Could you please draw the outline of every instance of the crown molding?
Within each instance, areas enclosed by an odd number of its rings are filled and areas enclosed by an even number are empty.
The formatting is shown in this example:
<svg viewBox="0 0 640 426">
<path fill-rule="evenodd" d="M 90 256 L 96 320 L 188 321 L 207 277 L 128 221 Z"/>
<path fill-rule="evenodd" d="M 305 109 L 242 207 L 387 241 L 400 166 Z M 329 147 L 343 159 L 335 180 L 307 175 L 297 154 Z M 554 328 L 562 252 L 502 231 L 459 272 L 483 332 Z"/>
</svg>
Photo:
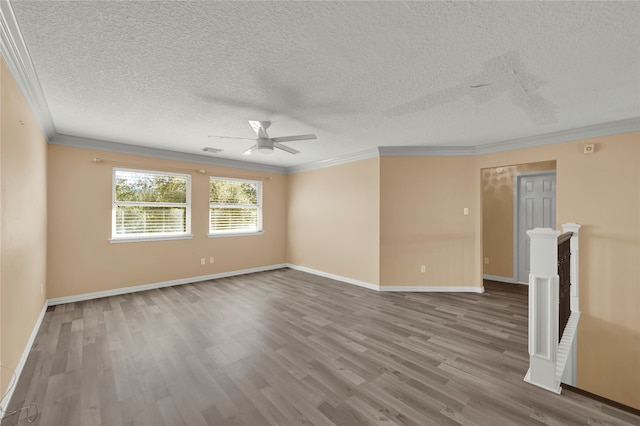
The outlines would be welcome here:
<svg viewBox="0 0 640 426">
<path fill-rule="evenodd" d="M 58 134 L 49 139 L 49 143 L 82 148 L 190 162 L 278 174 L 292 174 L 350 163 L 372 158 L 401 156 L 405 157 L 416 156 L 473 156 L 527 148 L 533 147 L 640 131 L 640 116 L 628 119 L 577 128 L 568 130 L 468 147 L 460 146 L 384 146 L 296 166 L 284 167 L 220 158 L 213 158 L 208 156 L 106 141 Z"/>
<path fill-rule="evenodd" d="M 286 173 L 291 174 L 340 165 L 367 159 L 380 157 L 378 148 L 371 148 L 371 149 L 354 153 L 339 156 L 319 161 L 296 166 L 291 166 L 286 168 Z"/>
<path fill-rule="evenodd" d="M 288 167 L 275 166 L 173 151 L 77 137 L 58 134 L 35 69 L 9 0 L 0 0 L 0 52 L 41 129 L 50 143 L 72 146 L 176 160 L 181 160 L 212 165 L 280 174 L 290 174 L 339 165 L 371 158 L 391 156 L 453 156 L 480 155 L 593 138 L 625 133 L 640 131 L 640 117 L 636 117 L 532 136 L 488 143 L 469 147 L 455 146 L 383 146 L 301 165 Z"/>
<path fill-rule="evenodd" d="M 640 117 L 633 117 L 628 119 L 592 125 L 571 129 L 532 136 L 501 141 L 475 146 L 383 146 L 365 151 L 349 154 L 315 162 L 286 168 L 286 173 L 290 174 L 359 161 L 365 159 L 379 157 L 390 157 L 399 156 L 403 157 L 418 156 L 474 156 L 553 144 L 601 137 L 640 131 Z"/>
<path fill-rule="evenodd" d="M 10 2 L 6 0 L 0 0 L 0 52 L 33 114 L 39 126 L 48 140 L 56 135 L 56 129 L 47 103 L 35 69 L 20 30 Z"/>
<path fill-rule="evenodd" d="M 284 167 L 219 158 L 215 158 L 203 155 L 186 153 L 114 142 L 100 140 L 67 135 L 57 134 L 48 142 L 51 144 L 104 151 L 118 153 L 181 161 L 191 162 L 216 166 L 278 174 L 286 174 L 286 170 Z"/>
<path fill-rule="evenodd" d="M 476 148 L 472 146 L 468 147 L 460 146 L 382 146 L 378 148 L 380 157 L 407 156 L 472 156 L 476 154 Z"/>
<path fill-rule="evenodd" d="M 475 151 L 476 155 L 480 155 L 533 147 L 552 144 L 588 139 L 625 133 L 640 131 L 640 117 L 633 117 L 628 119 L 592 125 L 560 131 L 526 137 L 490 143 L 476 146 Z"/>
<path fill-rule="evenodd" d="M 275 166 L 173 151 L 57 134 L 53 120 L 35 69 L 9 0 L 0 0 L 0 53 L 28 104 L 40 128 L 51 143 L 72 146 L 176 160 L 181 160 L 212 165 L 280 174 L 290 174 L 339 165 L 371 158 L 391 156 L 455 156 L 480 155 L 527 148 L 558 143 L 594 138 L 618 134 L 640 131 L 640 117 L 636 117 L 533 136 L 493 142 L 469 147 L 455 146 L 383 146 L 301 165 L 288 167 Z"/>
</svg>

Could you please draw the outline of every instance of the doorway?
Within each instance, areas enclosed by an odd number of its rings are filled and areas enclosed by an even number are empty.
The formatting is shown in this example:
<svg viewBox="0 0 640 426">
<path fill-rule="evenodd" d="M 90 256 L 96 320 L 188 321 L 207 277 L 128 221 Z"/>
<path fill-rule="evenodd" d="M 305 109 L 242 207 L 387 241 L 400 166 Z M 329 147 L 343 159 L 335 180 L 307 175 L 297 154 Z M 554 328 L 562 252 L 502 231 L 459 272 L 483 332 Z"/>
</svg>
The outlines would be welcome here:
<svg viewBox="0 0 640 426">
<path fill-rule="evenodd" d="M 528 282 L 529 257 L 527 239 L 523 243 L 522 248 L 518 248 L 520 241 L 519 232 L 526 237 L 526 230 L 532 227 L 555 226 L 555 188 L 556 160 L 545 161 L 497 166 L 481 169 L 482 238 L 483 264 L 483 278 L 489 280 L 510 283 Z M 518 220 L 519 210 L 525 214 L 528 203 L 530 211 L 528 227 L 526 218 Z M 522 201 L 523 208 L 519 209 L 519 194 L 529 194 L 524 197 L 534 198 L 529 201 Z M 536 217 L 536 199 L 544 205 L 538 210 L 544 212 L 541 217 Z M 538 190 L 542 184 L 542 193 L 532 197 Z M 551 198 L 545 196 L 550 189 L 552 193 Z M 525 262 L 520 269 L 520 259 Z M 549 183 L 549 174 L 554 177 Z M 536 184 L 536 178 L 543 181 Z M 523 186 L 523 190 L 519 190 L 519 186 Z M 542 209 L 546 203 L 546 210 Z M 523 229 L 519 229 L 520 222 Z"/>
<path fill-rule="evenodd" d="M 516 190 L 514 212 L 514 277 L 516 282 L 528 284 L 530 268 L 530 242 L 526 231 L 535 228 L 547 228 L 556 229 L 556 171 L 544 171 L 519 174 L 515 175 L 514 189 Z"/>
</svg>

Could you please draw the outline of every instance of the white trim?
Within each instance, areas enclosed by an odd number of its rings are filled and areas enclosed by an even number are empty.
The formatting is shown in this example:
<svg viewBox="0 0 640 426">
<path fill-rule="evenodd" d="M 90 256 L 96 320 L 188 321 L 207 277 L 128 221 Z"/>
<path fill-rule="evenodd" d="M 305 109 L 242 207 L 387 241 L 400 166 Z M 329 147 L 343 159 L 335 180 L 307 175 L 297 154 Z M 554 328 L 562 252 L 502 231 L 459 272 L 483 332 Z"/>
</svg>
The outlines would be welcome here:
<svg viewBox="0 0 640 426">
<path fill-rule="evenodd" d="M 286 268 L 286 264 L 271 265 L 246 269 L 192 277 L 178 279 L 160 282 L 108 290 L 49 299 L 47 300 L 48 306 L 53 306 L 61 304 L 90 300 L 100 298 L 149 290 L 178 285 L 188 284 L 228 277 L 272 270 Z"/>
<path fill-rule="evenodd" d="M 380 292 L 465 292 L 484 293 L 484 287 L 456 286 L 382 286 L 354 279 L 326 272 L 302 266 L 291 264 L 287 264 L 288 268 L 327 278 Z"/>
<path fill-rule="evenodd" d="M 476 153 L 476 148 L 472 146 L 393 146 L 380 146 L 379 151 L 380 157 L 395 156 L 474 156 Z"/>
<path fill-rule="evenodd" d="M 537 135 L 495 142 L 476 146 L 475 149 L 477 155 L 501 152 L 545 145 L 588 139 L 638 131 L 640 131 L 640 117 L 634 117 L 611 122 L 602 123 Z"/>
<path fill-rule="evenodd" d="M 205 164 L 216 166 L 278 174 L 286 174 L 286 168 L 282 167 L 221 158 L 216 158 L 204 155 L 187 153 L 122 143 L 58 134 L 49 140 L 49 143 L 53 144 L 87 149 L 91 149 L 109 152 L 120 153 L 165 159 Z"/>
<path fill-rule="evenodd" d="M 294 166 L 284 167 L 220 158 L 213 158 L 209 156 L 127 144 L 59 134 L 50 137 L 49 143 L 112 152 L 183 161 L 278 174 L 292 174 L 350 163 L 366 159 L 390 156 L 474 156 L 566 142 L 640 131 L 640 116 L 627 119 L 550 133 L 468 147 L 460 146 L 382 146 L 358 152 L 346 154 L 315 162 Z"/>
<path fill-rule="evenodd" d="M 483 279 L 488 280 L 506 283 L 513 284 L 521 284 L 528 285 L 528 283 L 525 283 L 517 282 L 515 278 L 511 277 L 506 277 L 487 274 L 483 274 Z"/>
<path fill-rule="evenodd" d="M 112 142 L 101 141 L 64 135 L 58 135 L 38 77 L 9 0 L 1 0 L 0 5 L 0 52 L 28 103 L 39 125 L 50 142 L 57 144 L 177 160 L 181 160 L 214 165 L 281 174 L 289 174 L 337 165 L 381 156 L 468 155 L 479 155 L 572 141 L 640 131 L 640 117 L 635 117 L 542 134 L 466 147 L 429 146 L 401 147 L 379 147 L 360 152 L 347 154 L 311 163 L 288 167 L 282 167 L 200 155 Z"/>
<path fill-rule="evenodd" d="M 302 266 L 291 264 L 286 264 L 287 267 L 291 269 L 300 271 L 319 276 L 354 285 L 366 288 L 372 290 L 379 291 L 379 285 L 369 283 L 362 281 L 325 272 Z"/>
<path fill-rule="evenodd" d="M 47 306 L 53 306 L 61 304 L 78 302 L 100 298 L 131 293 L 166 287 L 193 283 L 240 275 L 286 268 L 296 270 L 377 291 L 423 292 L 467 292 L 484 293 L 484 287 L 454 287 L 436 286 L 432 287 L 426 286 L 385 286 L 381 287 L 377 285 L 321 271 L 306 267 L 286 263 L 219 273 L 147 284 L 82 294 L 49 299 L 47 301 Z"/>
<path fill-rule="evenodd" d="M 12 8 L 10 1 L 2 0 L 0 4 L 0 52 L 37 122 L 45 137 L 50 140 L 56 133 L 56 129 L 38 77 Z"/>
<path fill-rule="evenodd" d="M 77 302 L 112 296 L 177 285 L 193 283 L 221 278 L 279 269 L 287 267 L 286 263 L 246 269 L 207 275 L 142 285 L 76 295 L 57 298 L 47 299 L 44 304 L 17 365 L 14 370 L 15 375 L 8 388 L 7 394 L 0 402 L 0 414 L 3 414 L 6 409 L 9 405 L 12 396 L 18 382 L 46 313 L 48 307 L 61 304 Z"/>
<path fill-rule="evenodd" d="M 116 237 L 108 239 L 108 242 L 112 244 L 129 243 L 160 241 L 183 240 L 188 240 L 193 239 L 193 234 L 182 234 L 173 236 L 169 235 L 157 236 L 141 237 L 133 237 L 129 238 L 125 237 Z"/>
<path fill-rule="evenodd" d="M 218 181 L 222 181 L 240 183 L 253 185 L 256 190 L 256 204 L 240 204 L 213 202 L 209 198 L 208 225 L 209 229 L 208 236 L 209 238 L 234 236 L 263 235 L 263 182 L 259 180 L 244 179 L 238 178 L 229 178 L 217 176 L 209 176 L 209 188 L 211 191 L 211 183 Z M 250 228 L 227 230 L 212 230 L 212 211 L 217 208 L 219 209 L 232 208 L 240 208 L 248 210 L 255 210 L 257 214 L 255 227 Z"/>
<path fill-rule="evenodd" d="M 0 403 L 0 412 L 8 406 L 22 371 L 25 365 L 36 337 L 41 325 L 48 307 L 63 304 L 90 300 L 166 287 L 194 283 L 228 277 L 285 268 L 296 270 L 377 291 L 390 292 L 467 292 L 484 293 L 484 287 L 423 286 L 381 286 L 301 266 L 290 264 L 276 264 L 266 266 L 179 279 L 142 285 L 121 288 L 49 299 L 46 300 L 15 370 L 15 383 L 11 384 L 5 397 Z"/>
<path fill-rule="evenodd" d="M 549 387 L 545 385 L 537 383 L 532 382 L 530 378 L 530 374 L 531 372 L 530 368 L 529 368 L 523 380 L 528 383 L 557 394 L 561 394 L 561 388 L 559 385 L 556 387 Z"/>
<path fill-rule="evenodd" d="M 229 232 L 213 233 L 215 234 L 210 233 L 208 234 L 208 238 L 219 238 L 232 237 L 255 236 L 264 235 L 264 231 L 262 229 L 261 231 L 239 232 Z"/>
<path fill-rule="evenodd" d="M 34 342 L 46 313 L 48 305 L 46 300 L 43 306 L 34 326 L 31 334 L 27 342 L 17 365 L 14 370 L 15 374 L 12 381 L 10 383 L 6 394 L 0 403 L 0 423 L 4 412 L 9 405 L 13 394 L 29 355 Z"/>
<path fill-rule="evenodd" d="M 484 293 L 484 287 L 458 286 L 380 286 L 379 288 L 381 292 L 459 292 Z"/>
<path fill-rule="evenodd" d="M 382 146 L 364 151 L 344 155 L 311 163 L 285 168 L 286 174 L 290 174 L 359 161 L 370 158 L 392 156 L 475 156 L 540 146 L 574 141 L 640 131 L 640 117 L 632 117 L 632 118 L 586 126 L 554 132 L 472 146 Z"/>
<path fill-rule="evenodd" d="M 315 162 L 294 166 L 286 167 L 286 173 L 291 174 L 329 167 L 350 163 L 367 159 L 379 157 L 379 148 L 372 148 L 367 150 L 343 155 Z"/>
<path fill-rule="evenodd" d="M 138 242 L 144 241 L 150 238 L 156 240 L 166 238 L 171 239 L 175 238 L 180 239 L 191 239 L 191 174 L 178 173 L 172 172 L 164 172 L 155 170 L 137 169 L 112 167 L 112 219 L 111 228 L 112 234 L 110 242 L 118 242 L 118 240 L 126 240 Z M 159 177 L 171 176 L 185 179 L 185 203 L 171 202 L 141 202 L 121 201 L 117 200 L 117 178 L 118 172 L 123 172 L 126 174 L 147 175 L 161 176 Z M 127 207 L 131 206 L 150 207 L 158 207 L 181 208 L 185 208 L 185 228 L 183 232 L 178 232 L 156 233 L 150 232 L 146 233 L 122 234 L 117 234 L 117 208 L 120 206 Z"/>
</svg>

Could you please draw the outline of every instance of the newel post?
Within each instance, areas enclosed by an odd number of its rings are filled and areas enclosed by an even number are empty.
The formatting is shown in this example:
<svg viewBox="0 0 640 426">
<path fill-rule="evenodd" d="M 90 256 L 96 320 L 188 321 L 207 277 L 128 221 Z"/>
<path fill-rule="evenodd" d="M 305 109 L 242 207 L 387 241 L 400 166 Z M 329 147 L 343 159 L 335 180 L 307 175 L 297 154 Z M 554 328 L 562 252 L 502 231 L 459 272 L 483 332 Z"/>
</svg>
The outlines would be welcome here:
<svg viewBox="0 0 640 426">
<path fill-rule="evenodd" d="M 570 242 L 571 259 L 570 262 L 570 277 L 571 287 L 570 292 L 571 298 L 570 300 L 571 312 L 580 312 L 579 303 L 579 230 L 582 225 L 575 223 L 562 224 L 563 233 L 569 232 L 573 232 Z"/>
<path fill-rule="evenodd" d="M 560 393 L 560 381 L 556 377 L 556 361 L 558 342 L 558 317 L 559 279 L 557 267 L 558 257 L 557 239 L 560 234 L 559 231 L 546 228 L 536 228 L 526 232 L 530 239 L 529 311 L 529 344 L 530 368 L 525 380 L 528 382 L 556 393 Z"/>
</svg>

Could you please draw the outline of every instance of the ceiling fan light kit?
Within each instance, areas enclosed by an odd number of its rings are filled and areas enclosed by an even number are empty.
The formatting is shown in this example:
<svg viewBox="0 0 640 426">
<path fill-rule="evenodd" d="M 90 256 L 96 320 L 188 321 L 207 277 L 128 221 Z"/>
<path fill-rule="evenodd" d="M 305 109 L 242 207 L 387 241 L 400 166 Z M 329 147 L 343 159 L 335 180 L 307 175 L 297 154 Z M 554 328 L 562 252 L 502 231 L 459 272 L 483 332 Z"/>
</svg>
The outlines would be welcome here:
<svg viewBox="0 0 640 426">
<path fill-rule="evenodd" d="M 250 155 L 256 152 L 263 154 L 272 154 L 276 148 L 295 155 L 301 152 L 297 150 L 282 144 L 284 142 L 317 139 L 316 134 L 307 134 L 303 135 L 279 137 L 275 138 L 270 138 L 266 130 L 272 123 L 268 121 L 248 121 L 257 135 L 256 139 L 211 135 L 208 137 L 219 139 L 235 139 L 256 141 L 255 145 L 250 148 L 241 155 Z M 214 149 L 216 148 L 205 148 L 204 151 L 213 152 L 208 149 Z"/>
<path fill-rule="evenodd" d="M 273 153 L 274 147 L 273 142 L 267 139 L 261 139 L 258 139 L 254 150 L 262 154 L 269 154 Z"/>
</svg>

